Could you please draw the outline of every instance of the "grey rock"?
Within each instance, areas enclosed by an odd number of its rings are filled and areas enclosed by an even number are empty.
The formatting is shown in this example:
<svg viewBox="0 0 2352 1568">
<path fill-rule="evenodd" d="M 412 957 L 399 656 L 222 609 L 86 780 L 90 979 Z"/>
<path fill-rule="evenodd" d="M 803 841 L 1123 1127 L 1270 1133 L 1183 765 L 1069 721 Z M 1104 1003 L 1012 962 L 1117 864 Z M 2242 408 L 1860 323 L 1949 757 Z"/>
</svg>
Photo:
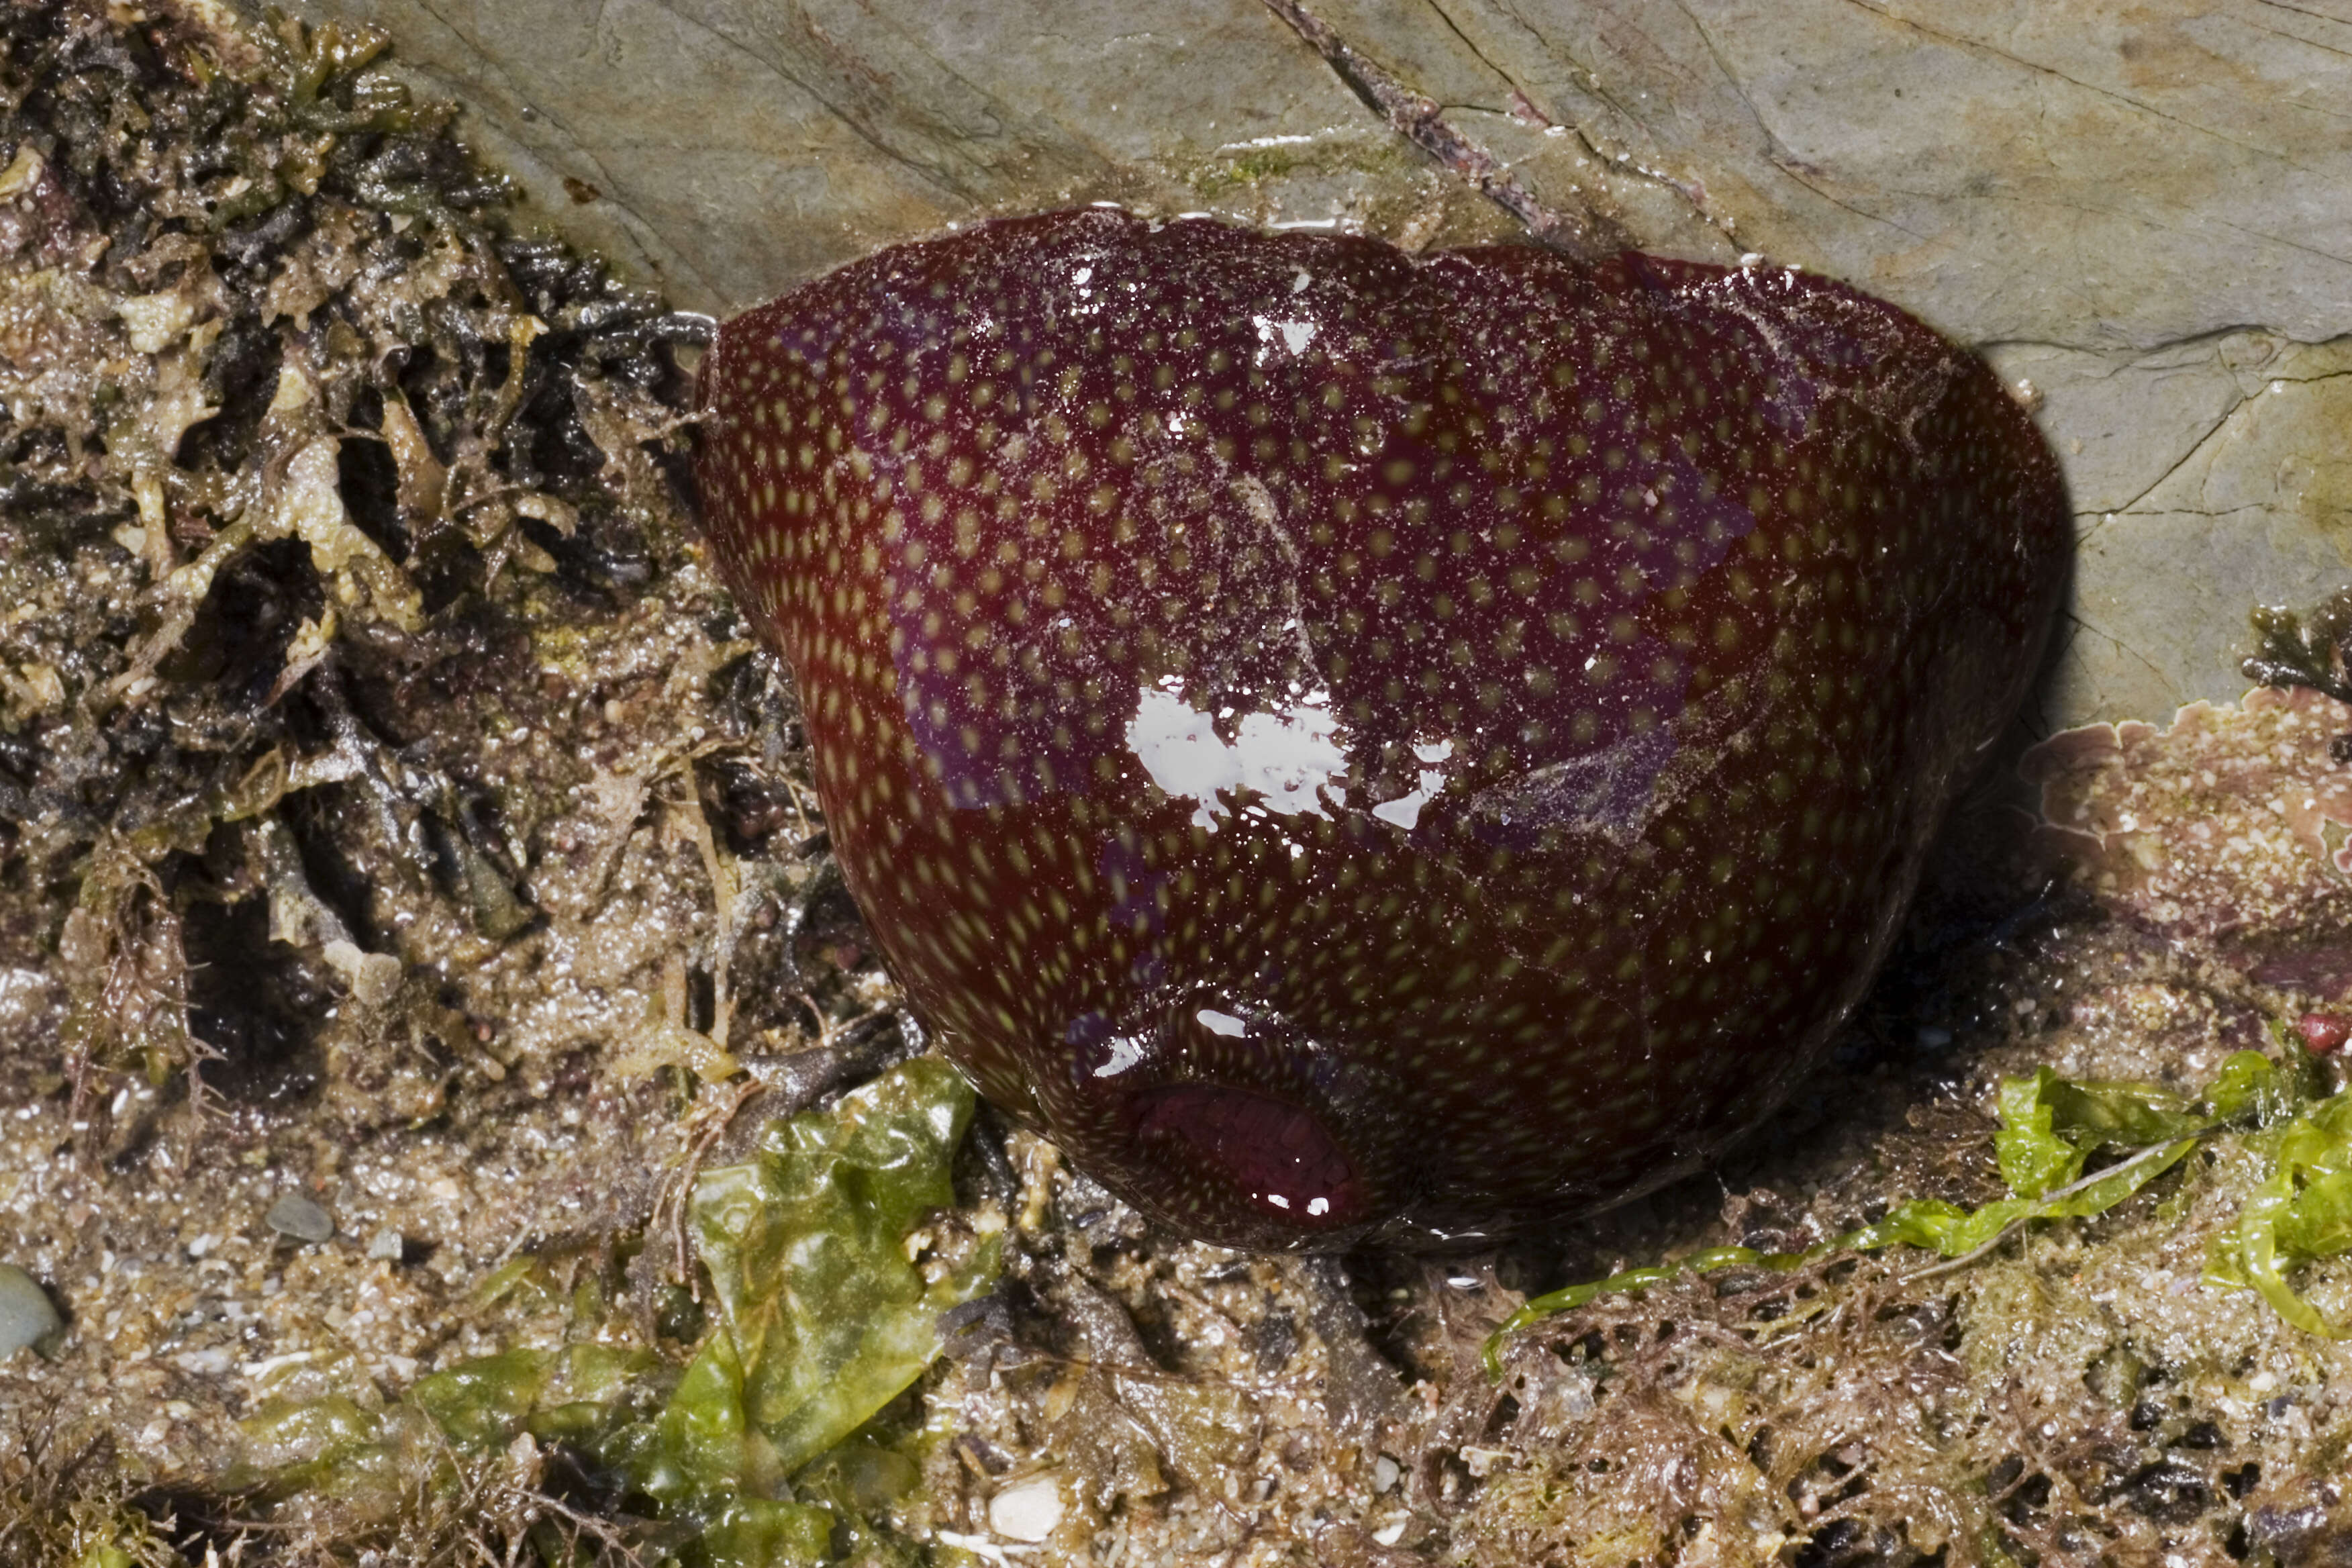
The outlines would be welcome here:
<svg viewBox="0 0 2352 1568">
<path fill-rule="evenodd" d="M 2033 384 L 2075 495 L 2084 544 L 2073 637 L 2038 711 L 2043 725 L 2167 714 L 2182 700 L 2236 696 L 2250 605 L 2315 599 L 2352 578 L 2352 484 L 2339 458 L 2352 342 L 2352 28 L 2313 9 L 2063 0 L 2032 8 L 1883 1 L 1453 0 L 1439 5 L 1307 0 L 1352 48 L 1432 100 L 1555 206 L 1590 197 L 1647 248 L 1723 260 L 1748 250 L 1846 279 L 1913 310 Z M 1400 139 L 1257 0 L 1159 0 L 1145 21 L 1127 0 L 994 0 L 985 6 L 876 0 L 312 0 L 313 14 L 379 22 L 428 87 L 467 104 L 480 145 L 520 175 L 538 214 L 663 284 L 680 305 L 729 312 L 870 249 L 992 215 L 1098 199 L 1270 222 L 1339 223 L 1413 246 L 1507 235 L 1509 225 Z"/>
<path fill-rule="evenodd" d="M 405 1246 L 404 1238 L 399 1231 L 388 1226 L 377 1230 L 369 1242 L 364 1255 L 371 1259 L 397 1262 L 403 1258 Z"/>
<path fill-rule="evenodd" d="M 0 1263 L 0 1360 L 29 1348 L 46 1352 L 62 1333 L 65 1322 L 47 1292 L 32 1275 L 16 1265 Z"/>
<path fill-rule="evenodd" d="M 336 1226 L 333 1218 L 322 1205 L 299 1192 L 289 1192 L 276 1200 L 265 1215 L 265 1223 L 278 1234 L 306 1243 L 323 1243 L 335 1236 Z"/>
</svg>

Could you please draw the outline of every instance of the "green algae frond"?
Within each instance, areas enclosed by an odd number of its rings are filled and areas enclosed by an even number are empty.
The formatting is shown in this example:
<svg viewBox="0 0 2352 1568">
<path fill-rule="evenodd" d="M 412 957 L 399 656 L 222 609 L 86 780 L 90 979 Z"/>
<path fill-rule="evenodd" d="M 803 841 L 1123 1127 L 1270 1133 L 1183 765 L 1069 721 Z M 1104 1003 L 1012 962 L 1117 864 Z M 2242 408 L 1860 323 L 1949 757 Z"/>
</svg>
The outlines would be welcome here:
<svg viewBox="0 0 2352 1568">
<path fill-rule="evenodd" d="M 1483 1357 L 1490 1376 L 1500 1376 L 1502 1342 L 1534 1322 L 1585 1305 L 1600 1296 L 1640 1289 L 1682 1275 L 1740 1267 L 1784 1272 L 1831 1255 L 1904 1245 L 1931 1250 L 1956 1265 L 1972 1260 L 2030 1222 L 2096 1216 L 2133 1195 L 2214 1133 L 2242 1131 L 2265 1162 L 2266 1175 L 2208 1268 L 2208 1283 L 2253 1287 L 2288 1321 L 2314 1333 L 2344 1338 L 2352 1331 L 2331 1326 L 2284 1281 L 2287 1268 L 2352 1249 L 2352 1089 L 2328 1094 L 2319 1062 L 2284 1029 L 2273 1028 L 2280 1060 L 2249 1049 L 2231 1055 L 2202 1094 L 2193 1099 L 2150 1083 L 2073 1081 L 2044 1065 L 2030 1076 L 2002 1079 L 1996 1096 L 1995 1156 L 2010 1196 L 1970 1209 L 1930 1198 L 1905 1202 L 1880 1219 L 1801 1251 L 1769 1253 L 1740 1246 L 1710 1248 L 1665 1264 L 1626 1270 L 1532 1298 L 1487 1340 Z M 2109 1147 L 2126 1151 L 2122 1157 L 2086 1176 L 2091 1156 Z"/>
<path fill-rule="evenodd" d="M 689 1227 L 719 1308 L 709 1333 L 682 1371 L 650 1352 L 583 1340 L 551 1350 L 518 1348 L 468 1360 L 420 1380 L 382 1411 L 344 1396 L 271 1406 L 249 1422 L 245 1482 L 266 1500 L 342 1508 L 366 1521 L 389 1521 L 418 1489 L 472 1493 L 481 1489 L 476 1469 L 507 1457 L 559 1447 L 583 1459 L 618 1500 L 664 1519 L 676 1559 L 716 1567 L 831 1562 L 835 1539 L 870 1534 L 856 1500 L 875 1489 L 845 1480 L 889 1467 L 890 1454 L 851 1440 L 874 1415 L 918 1380 L 941 1351 L 939 1314 L 982 1291 L 997 1273 L 1000 1247 L 992 1236 L 951 1257 L 934 1256 L 919 1233 L 927 1217 L 955 1204 L 950 1168 L 973 1111 L 971 1090 L 946 1064 L 926 1058 L 898 1066 L 827 1109 L 772 1123 L 751 1161 L 701 1172 L 690 1205 Z"/>
</svg>

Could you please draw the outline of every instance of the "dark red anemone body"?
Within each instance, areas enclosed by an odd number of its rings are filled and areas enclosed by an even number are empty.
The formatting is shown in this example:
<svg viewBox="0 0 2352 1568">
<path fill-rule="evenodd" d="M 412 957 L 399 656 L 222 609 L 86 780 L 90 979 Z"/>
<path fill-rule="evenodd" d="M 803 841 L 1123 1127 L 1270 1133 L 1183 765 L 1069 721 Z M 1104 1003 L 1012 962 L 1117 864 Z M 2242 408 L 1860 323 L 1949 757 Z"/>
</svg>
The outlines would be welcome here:
<svg viewBox="0 0 2352 1568">
<path fill-rule="evenodd" d="M 1888 942 L 1953 789 L 2022 694 L 2060 595 L 2071 530 L 2048 448 L 1987 367 L 1895 308 L 1818 277 L 1624 256 L 1594 267 L 1528 247 L 1408 256 L 1379 243 L 1089 210 L 1005 222 L 878 253 L 727 324 L 709 361 L 702 482 L 719 564 L 797 677 L 832 837 L 851 888 L 916 1005 L 989 1097 L 1145 1210 L 1185 1232 L 1263 1248 L 1457 1239 L 1603 1205 L 1685 1172 L 1770 1108 L 1854 1004 Z"/>
</svg>

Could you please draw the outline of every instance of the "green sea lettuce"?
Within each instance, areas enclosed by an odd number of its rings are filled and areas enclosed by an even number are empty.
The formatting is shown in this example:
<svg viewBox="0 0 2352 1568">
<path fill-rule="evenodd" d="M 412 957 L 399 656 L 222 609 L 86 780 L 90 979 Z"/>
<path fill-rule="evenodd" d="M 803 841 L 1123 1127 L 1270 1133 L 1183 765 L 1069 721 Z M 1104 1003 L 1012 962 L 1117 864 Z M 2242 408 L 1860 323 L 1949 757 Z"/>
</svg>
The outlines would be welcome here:
<svg viewBox="0 0 2352 1568">
<path fill-rule="evenodd" d="M 2028 1076 L 2002 1079 L 1996 1092 L 1995 1158 L 2010 1195 L 1971 1209 L 1932 1198 L 1906 1202 L 1877 1220 L 1800 1252 L 1767 1253 L 1742 1247 L 1712 1247 L 1666 1264 L 1632 1269 L 1532 1298 L 1499 1327 L 1485 1347 L 1487 1369 L 1498 1377 L 1502 1341 L 1524 1327 L 1606 1295 L 1736 1266 L 1783 1271 L 1835 1253 L 1910 1245 L 1958 1260 L 1971 1258 L 2021 1224 L 2103 1214 L 2178 1163 L 2205 1137 L 2223 1131 L 2241 1131 L 2265 1162 L 2266 1175 L 2208 1268 L 2209 1283 L 2252 1285 L 2290 1321 L 2315 1333 L 2338 1334 L 2284 1282 L 2285 1268 L 2352 1249 L 2352 1092 L 2327 1095 L 2325 1069 L 2288 1032 L 2273 1028 L 2279 1058 L 2251 1050 L 2232 1054 L 2197 1099 L 2144 1082 L 2070 1080 L 2045 1066 Z M 2105 1147 L 2129 1150 L 2124 1157 L 2086 1176 L 2090 1158 Z"/>
<path fill-rule="evenodd" d="M 2231 1230 L 2216 1239 L 2205 1273 L 2208 1284 L 2252 1288 L 2285 1320 L 2310 1333 L 2331 1338 L 2352 1337 L 2352 1326 L 2329 1321 L 2289 1284 L 2287 1274 L 2294 1268 L 2352 1251 L 2352 1090 L 2316 1099 L 2306 1087 L 2301 1095 L 2273 1091 L 2269 1100 L 2255 1102 L 2262 1127 L 2247 1138 L 2247 1148 L 2262 1161 L 2263 1177 Z"/>
<path fill-rule="evenodd" d="M 1001 1247 L 992 1236 L 937 1261 L 915 1239 L 926 1218 L 955 1203 L 950 1167 L 974 1110 L 971 1090 L 945 1063 L 923 1058 L 894 1068 L 831 1107 L 771 1123 L 748 1162 L 702 1171 L 688 1206 L 688 1225 L 718 1306 L 710 1332 L 681 1372 L 655 1353 L 583 1340 L 553 1349 L 518 1348 L 467 1361 L 420 1380 L 381 1413 L 340 1396 L 273 1405 L 248 1423 L 247 1478 L 271 1495 L 396 1496 L 404 1486 L 456 1484 L 456 1455 L 499 1452 L 522 1434 L 571 1447 L 693 1533 L 689 1559 L 714 1568 L 825 1563 L 844 1526 L 854 1538 L 867 1527 L 844 1511 L 865 1490 L 851 1480 L 909 1468 L 884 1449 L 844 1445 L 940 1354 L 939 1314 L 984 1290 L 998 1270 Z"/>
<path fill-rule="evenodd" d="M 691 1205 L 691 1227 L 719 1304 L 723 1328 L 706 1346 L 672 1405 L 721 1377 L 739 1379 L 743 1421 L 772 1450 L 773 1465 L 788 1474 L 840 1442 L 919 1377 L 940 1352 L 939 1315 L 979 1293 L 994 1275 L 998 1248 L 982 1245 L 966 1266 L 929 1277 L 908 1258 L 908 1238 L 927 1212 L 954 1204 L 950 1165 L 974 1108 L 969 1086 L 945 1063 L 925 1058 L 905 1064 L 845 1098 L 836 1111 L 771 1124 L 752 1161 L 703 1173 Z"/>
</svg>

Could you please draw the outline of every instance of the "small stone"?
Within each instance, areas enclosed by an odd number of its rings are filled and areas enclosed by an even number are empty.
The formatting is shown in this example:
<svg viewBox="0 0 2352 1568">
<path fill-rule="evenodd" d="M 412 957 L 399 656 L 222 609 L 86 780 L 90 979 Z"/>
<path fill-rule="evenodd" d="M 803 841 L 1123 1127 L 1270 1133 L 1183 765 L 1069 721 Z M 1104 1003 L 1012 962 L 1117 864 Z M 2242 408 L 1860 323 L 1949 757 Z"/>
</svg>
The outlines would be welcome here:
<svg viewBox="0 0 2352 1568">
<path fill-rule="evenodd" d="M 334 1236 L 336 1229 L 332 1217 L 324 1207 L 306 1195 L 296 1192 L 284 1194 L 274 1203 L 265 1216 L 265 1223 L 273 1230 L 286 1237 L 307 1243 L 323 1243 Z"/>
<path fill-rule="evenodd" d="M 1397 1460 L 1385 1452 L 1378 1456 L 1373 1468 L 1373 1489 L 1376 1494 L 1385 1494 L 1396 1485 L 1402 1474 L 1402 1468 Z"/>
<path fill-rule="evenodd" d="M 64 1321 L 46 1291 L 32 1275 L 14 1264 L 0 1264 L 0 1359 L 29 1347 L 47 1354 L 64 1329 Z"/>
<path fill-rule="evenodd" d="M 365 1256 L 372 1259 L 399 1262 L 404 1254 L 405 1239 L 398 1230 L 386 1226 L 378 1230 L 371 1239 L 365 1250 Z"/>
<path fill-rule="evenodd" d="M 156 353 L 173 342 L 194 320 L 194 300 L 176 289 L 150 295 L 127 297 L 117 301 L 116 312 L 127 329 L 131 348 L 139 353 Z"/>
<path fill-rule="evenodd" d="M 13 160 L 5 170 L 0 170 L 0 200 L 13 199 L 31 190 L 38 184 L 47 165 L 42 155 L 28 144 L 21 144 Z"/>
<path fill-rule="evenodd" d="M 339 939 L 326 942 L 321 954 L 329 965 L 343 976 L 358 1000 L 371 1008 L 380 1008 L 389 1004 L 398 993 L 405 968 L 395 955 L 367 952 L 347 941 Z"/>
<path fill-rule="evenodd" d="M 1063 1519 L 1064 1506 L 1056 1475 L 1049 1470 L 1017 1480 L 995 1494 L 989 1501 L 987 1511 L 990 1529 L 1001 1538 L 1027 1542 L 1038 1542 L 1048 1539 Z"/>
<path fill-rule="evenodd" d="M 2342 1049 L 2352 1037 L 2352 1019 L 2339 1015 L 2315 1012 L 2302 1015 L 2296 1026 L 2307 1048 L 2315 1055 L 2329 1055 Z"/>
</svg>

